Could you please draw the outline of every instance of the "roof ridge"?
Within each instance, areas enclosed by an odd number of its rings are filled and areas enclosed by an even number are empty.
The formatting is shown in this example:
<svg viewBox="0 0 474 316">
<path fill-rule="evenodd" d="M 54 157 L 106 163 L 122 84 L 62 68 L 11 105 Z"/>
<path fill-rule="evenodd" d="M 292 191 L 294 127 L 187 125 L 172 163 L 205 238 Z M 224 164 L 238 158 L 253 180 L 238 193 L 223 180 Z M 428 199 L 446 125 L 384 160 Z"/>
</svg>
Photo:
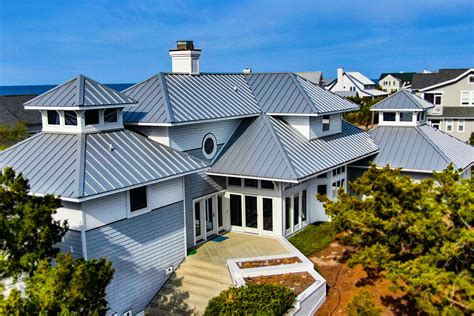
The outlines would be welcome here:
<svg viewBox="0 0 474 316">
<path fill-rule="evenodd" d="M 166 108 L 168 117 L 170 123 L 174 122 L 174 114 L 170 103 L 168 89 L 165 77 L 163 73 L 159 73 L 157 74 L 161 89 L 161 91 L 164 97 L 164 104 Z"/>
<path fill-rule="evenodd" d="M 79 74 L 76 78 L 77 81 L 78 79 L 77 88 L 77 92 L 78 90 L 77 97 L 77 106 L 85 105 L 82 103 L 84 103 L 85 85 L 85 77 L 81 74 Z"/>
<path fill-rule="evenodd" d="M 298 81 L 297 76 L 295 73 L 289 73 L 289 75 L 290 77 L 297 87 L 301 94 L 302 93 L 304 98 L 309 104 L 312 109 L 315 113 L 317 113 L 319 112 L 316 106 L 311 99 L 305 90 L 302 86 Z"/>
<path fill-rule="evenodd" d="M 262 114 L 262 117 L 266 125 L 269 125 L 269 131 L 277 146 L 282 155 L 284 160 L 292 175 L 295 179 L 299 179 L 298 178 L 291 162 L 284 149 L 282 144 L 279 139 L 274 129 L 270 120 L 274 120 L 271 118 L 266 114 Z"/>
<path fill-rule="evenodd" d="M 85 166 L 86 144 L 86 139 L 88 136 L 88 134 L 82 134 L 82 133 L 78 135 L 78 160 L 77 181 L 78 181 L 77 186 L 77 196 L 79 197 L 84 195 L 84 191 L 85 171 Z"/>
<path fill-rule="evenodd" d="M 438 152 L 448 164 L 452 162 L 452 160 L 447 156 L 444 153 L 421 129 L 420 127 L 416 126 L 415 129 L 431 146 L 436 152 Z"/>
</svg>

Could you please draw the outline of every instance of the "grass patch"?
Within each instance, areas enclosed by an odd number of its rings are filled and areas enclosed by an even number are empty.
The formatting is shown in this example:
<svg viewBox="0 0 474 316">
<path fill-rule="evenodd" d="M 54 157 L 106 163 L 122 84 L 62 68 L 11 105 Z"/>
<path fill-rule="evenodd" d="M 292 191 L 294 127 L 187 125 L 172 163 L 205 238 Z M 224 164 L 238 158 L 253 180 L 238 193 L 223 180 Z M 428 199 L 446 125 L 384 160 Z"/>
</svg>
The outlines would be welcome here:
<svg viewBox="0 0 474 316">
<path fill-rule="evenodd" d="M 334 240 L 336 235 L 336 231 L 332 223 L 328 222 L 318 222 L 309 225 L 299 232 L 287 240 L 292 244 L 301 252 L 306 256 L 311 256 L 316 252 L 321 250 L 328 246 Z"/>
</svg>

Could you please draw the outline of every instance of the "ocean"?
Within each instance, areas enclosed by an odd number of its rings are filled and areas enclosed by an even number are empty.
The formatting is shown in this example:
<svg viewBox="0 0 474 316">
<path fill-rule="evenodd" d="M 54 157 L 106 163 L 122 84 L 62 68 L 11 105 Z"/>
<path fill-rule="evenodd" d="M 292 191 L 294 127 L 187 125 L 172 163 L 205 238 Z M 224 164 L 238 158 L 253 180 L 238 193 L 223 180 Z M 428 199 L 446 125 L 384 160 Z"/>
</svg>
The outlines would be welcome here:
<svg viewBox="0 0 474 316">
<path fill-rule="evenodd" d="M 37 95 L 45 92 L 55 87 L 55 85 L 22 85 L 20 86 L 0 86 L 0 95 L 18 95 L 33 94 Z M 133 85 L 133 83 L 122 83 L 120 84 L 104 84 L 107 86 L 117 91 L 121 91 Z"/>
</svg>

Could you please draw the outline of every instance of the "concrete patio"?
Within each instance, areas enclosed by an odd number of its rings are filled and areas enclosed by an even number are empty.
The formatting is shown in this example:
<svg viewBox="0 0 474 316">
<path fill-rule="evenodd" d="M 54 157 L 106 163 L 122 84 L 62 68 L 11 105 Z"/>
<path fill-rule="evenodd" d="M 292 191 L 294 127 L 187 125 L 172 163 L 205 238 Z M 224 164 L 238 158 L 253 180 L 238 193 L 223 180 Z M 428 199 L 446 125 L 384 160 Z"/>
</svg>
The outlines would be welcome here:
<svg viewBox="0 0 474 316">
<path fill-rule="evenodd" d="M 227 259 L 233 259 L 291 253 L 277 238 L 258 236 L 248 234 L 229 232 L 205 243 L 197 249 L 197 253 L 187 257 L 156 296 L 146 311 L 147 315 L 202 315 L 209 299 L 233 285 L 227 267 Z"/>
</svg>

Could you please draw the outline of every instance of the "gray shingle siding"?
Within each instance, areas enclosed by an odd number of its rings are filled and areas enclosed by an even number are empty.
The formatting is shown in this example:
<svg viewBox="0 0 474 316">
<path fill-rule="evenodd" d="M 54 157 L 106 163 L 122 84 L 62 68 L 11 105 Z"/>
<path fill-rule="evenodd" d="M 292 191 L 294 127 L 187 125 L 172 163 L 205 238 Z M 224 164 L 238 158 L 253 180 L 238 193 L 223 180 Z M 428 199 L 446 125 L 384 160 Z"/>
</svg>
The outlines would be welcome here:
<svg viewBox="0 0 474 316">
<path fill-rule="evenodd" d="M 75 259 L 83 256 L 82 251 L 82 243 L 81 232 L 76 230 L 68 230 L 63 238 L 61 242 L 56 245 L 59 248 L 61 252 L 67 252 L 71 253 L 72 257 Z"/>
<path fill-rule="evenodd" d="M 184 258 L 185 253 L 184 236 L 183 202 L 179 202 L 155 210 L 151 212 L 116 222 L 87 232 L 86 236 L 88 258 L 106 257 L 112 260 L 115 271 L 114 277 L 107 290 L 107 298 L 111 312 L 123 312 L 132 308 L 134 314 L 145 309 L 154 296 L 170 276 L 165 274 L 165 268 L 172 265 L 176 268 Z"/>
<path fill-rule="evenodd" d="M 310 117 L 310 133 L 311 139 L 322 137 L 330 135 L 341 132 L 342 126 L 341 114 L 334 114 L 330 116 L 330 129 L 326 131 L 323 131 L 322 120 L 324 116 Z"/>
<path fill-rule="evenodd" d="M 187 248 L 191 248 L 194 242 L 193 227 L 193 199 L 222 190 L 225 186 L 224 182 L 224 178 L 216 177 L 212 178 L 206 175 L 206 171 L 201 171 L 201 172 L 185 176 L 185 187 L 186 209 L 186 226 Z"/>
<path fill-rule="evenodd" d="M 212 163 L 212 162 L 214 158 L 210 159 L 206 158 L 203 153 L 202 150 L 202 148 L 192 149 L 194 150 L 183 151 L 189 155 L 199 159 L 209 164 Z M 225 145 L 223 144 L 218 144 L 217 147 L 217 153 L 219 153 L 223 147 Z"/>
</svg>

